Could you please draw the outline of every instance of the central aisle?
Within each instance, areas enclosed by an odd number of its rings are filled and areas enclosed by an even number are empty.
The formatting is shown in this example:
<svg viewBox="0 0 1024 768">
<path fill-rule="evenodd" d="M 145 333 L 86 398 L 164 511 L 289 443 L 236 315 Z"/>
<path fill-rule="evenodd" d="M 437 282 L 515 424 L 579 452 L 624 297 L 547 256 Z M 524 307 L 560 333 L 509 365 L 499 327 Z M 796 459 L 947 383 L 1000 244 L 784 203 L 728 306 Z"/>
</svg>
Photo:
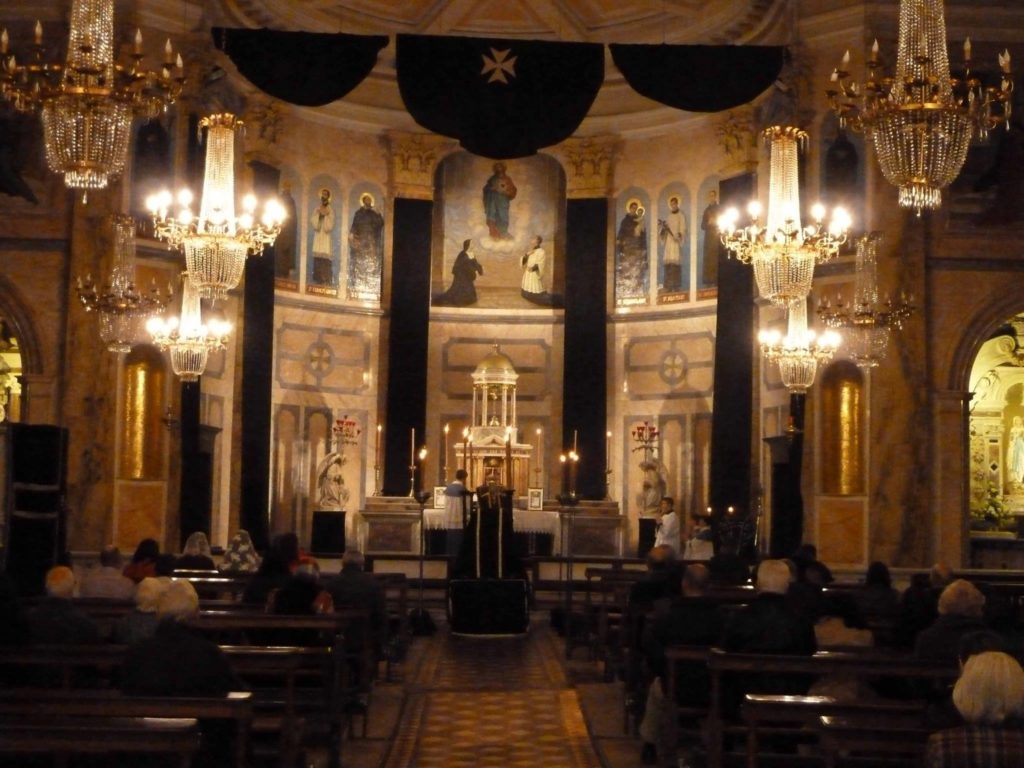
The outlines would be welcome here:
<svg viewBox="0 0 1024 768">
<path fill-rule="evenodd" d="M 516 638 L 468 638 L 451 636 L 444 628 L 430 642 L 414 678 L 408 682 L 406 703 L 396 737 L 385 764 L 387 768 L 562 768 L 600 768 L 601 764 L 590 740 L 575 689 L 569 687 L 559 656 L 560 648 L 544 628 Z"/>
</svg>

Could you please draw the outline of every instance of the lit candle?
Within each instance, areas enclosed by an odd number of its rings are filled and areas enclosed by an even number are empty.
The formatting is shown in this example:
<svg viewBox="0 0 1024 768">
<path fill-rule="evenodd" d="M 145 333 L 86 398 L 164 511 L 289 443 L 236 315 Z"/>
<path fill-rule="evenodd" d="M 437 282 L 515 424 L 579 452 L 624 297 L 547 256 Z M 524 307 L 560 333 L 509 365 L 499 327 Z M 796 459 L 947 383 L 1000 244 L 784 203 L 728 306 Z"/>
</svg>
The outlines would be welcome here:
<svg viewBox="0 0 1024 768">
<path fill-rule="evenodd" d="M 142 35 L 141 30 L 137 28 L 134 39 L 134 43 L 133 50 L 136 55 L 141 55 L 142 45 L 143 39 Z"/>
<path fill-rule="evenodd" d="M 879 44 L 877 38 L 874 40 L 871 48 L 870 59 L 871 62 L 877 62 L 878 58 L 879 50 Z"/>
<path fill-rule="evenodd" d="M 424 462 L 427 455 L 427 450 L 424 446 L 419 452 L 418 456 L 419 464 L 419 472 L 421 477 L 424 469 Z M 415 487 L 418 488 L 422 487 L 422 482 L 417 482 Z"/>
<path fill-rule="evenodd" d="M 611 444 L 612 432 L 607 430 L 606 435 L 606 471 L 610 469 L 611 451 Z"/>
<path fill-rule="evenodd" d="M 564 496 L 567 492 L 567 477 L 566 473 L 567 469 L 567 456 L 563 453 L 559 458 L 561 469 L 561 491 Z"/>
<path fill-rule="evenodd" d="M 576 452 L 578 449 L 578 431 L 574 429 L 573 436 L 573 452 Z"/>
<path fill-rule="evenodd" d="M 179 52 L 176 56 L 175 66 L 179 70 L 183 70 L 183 58 Z"/>
<path fill-rule="evenodd" d="M 375 453 L 375 466 L 379 468 L 381 458 L 380 445 L 382 430 L 382 425 L 378 423 L 376 430 Z"/>
<path fill-rule="evenodd" d="M 172 57 L 173 50 L 171 42 L 168 37 L 165 44 L 164 51 L 165 55 L 164 60 L 168 67 L 173 61 L 173 55 Z"/>
<path fill-rule="evenodd" d="M 0 53 L 6 54 L 8 50 L 9 42 L 9 37 L 7 29 L 3 28 L 0 32 Z"/>
<path fill-rule="evenodd" d="M 844 53 L 841 60 L 841 67 L 844 71 L 848 66 L 850 62 L 850 52 L 848 48 Z"/>
<path fill-rule="evenodd" d="M 43 29 L 40 21 L 38 19 L 34 28 L 35 38 L 35 45 L 41 45 L 42 43 Z"/>
<path fill-rule="evenodd" d="M 580 456 L 574 451 L 569 453 L 570 465 L 570 494 L 575 497 L 576 494 L 576 481 L 579 457 Z"/>
<path fill-rule="evenodd" d="M 542 429 L 537 427 L 535 434 L 536 434 L 536 468 L 538 483 L 539 483 L 542 471 L 541 454 L 541 441 Z"/>
<path fill-rule="evenodd" d="M 410 452 L 410 463 L 413 464 L 415 463 L 415 435 L 416 431 L 414 427 L 411 429 Z"/>
<path fill-rule="evenodd" d="M 965 62 L 971 62 L 971 54 L 972 50 L 971 41 L 969 37 L 967 37 L 964 42 L 963 48 L 964 50 L 964 56 Z"/>
</svg>

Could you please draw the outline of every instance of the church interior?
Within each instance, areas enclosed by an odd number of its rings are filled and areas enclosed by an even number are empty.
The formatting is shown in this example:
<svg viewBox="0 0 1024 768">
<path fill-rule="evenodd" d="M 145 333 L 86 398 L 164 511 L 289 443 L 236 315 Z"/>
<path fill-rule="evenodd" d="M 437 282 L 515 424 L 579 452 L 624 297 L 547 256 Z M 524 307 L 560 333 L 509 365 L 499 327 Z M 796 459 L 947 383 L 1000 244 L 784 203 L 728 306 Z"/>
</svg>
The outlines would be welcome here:
<svg viewBox="0 0 1024 768">
<path fill-rule="evenodd" d="M 1024 260 L 1024 117 L 1010 62 L 1024 60 L 1024 5 L 992 0 L 447 0 L 292 2 L 277 0 L 81 0 L 44 4 L 10 0 L 0 13 L 0 529 L 5 568 L 42 576 L 59 561 L 87 571 L 108 544 L 130 553 L 145 538 L 174 553 L 198 530 L 217 551 L 244 529 L 261 552 L 283 533 L 328 564 L 357 549 L 379 570 L 405 573 L 442 625 L 445 583 L 475 535 L 476 580 L 529 572 L 553 608 L 601 566 L 641 569 L 661 530 L 659 502 L 673 498 L 680 525 L 671 547 L 686 561 L 706 539 L 708 555 L 730 545 L 751 560 L 790 557 L 802 543 L 841 581 L 858 581 L 872 562 L 887 563 L 900 587 L 936 563 L 969 574 L 1024 571 Z M 547 681 L 540 688 L 494 680 L 496 718 L 511 698 L 560 722 L 552 752 L 500 758 L 429 741 L 439 712 L 492 672 L 459 666 L 474 646 L 413 645 L 403 674 L 434 692 L 379 699 L 406 740 L 345 759 L 352 765 L 638 765 L 637 737 L 597 738 L 610 714 L 568 628 L 544 630 L 501 659 Z M 445 504 L 459 469 L 467 488 L 509 516 L 492 529 Z M 480 564 L 491 536 L 500 542 L 496 563 Z M 583 678 L 581 711 L 566 681 Z M 494 596 L 466 595 L 471 612 Z M 391 726 L 372 723 L 370 743 Z"/>
</svg>

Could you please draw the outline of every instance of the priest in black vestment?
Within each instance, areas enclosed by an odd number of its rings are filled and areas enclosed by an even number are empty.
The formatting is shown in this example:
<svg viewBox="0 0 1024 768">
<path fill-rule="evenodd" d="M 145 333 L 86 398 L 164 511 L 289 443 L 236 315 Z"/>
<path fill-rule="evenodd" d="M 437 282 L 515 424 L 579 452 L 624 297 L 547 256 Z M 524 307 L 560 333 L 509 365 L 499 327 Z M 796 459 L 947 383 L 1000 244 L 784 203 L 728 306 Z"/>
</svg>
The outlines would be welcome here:
<svg viewBox="0 0 1024 768">
<path fill-rule="evenodd" d="M 471 513 L 469 522 L 465 529 L 455 569 L 456 578 L 467 579 L 496 579 L 521 578 L 521 569 L 517 558 L 513 557 L 513 490 L 491 483 L 477 488 L 478 507 Z"/>
</svg>

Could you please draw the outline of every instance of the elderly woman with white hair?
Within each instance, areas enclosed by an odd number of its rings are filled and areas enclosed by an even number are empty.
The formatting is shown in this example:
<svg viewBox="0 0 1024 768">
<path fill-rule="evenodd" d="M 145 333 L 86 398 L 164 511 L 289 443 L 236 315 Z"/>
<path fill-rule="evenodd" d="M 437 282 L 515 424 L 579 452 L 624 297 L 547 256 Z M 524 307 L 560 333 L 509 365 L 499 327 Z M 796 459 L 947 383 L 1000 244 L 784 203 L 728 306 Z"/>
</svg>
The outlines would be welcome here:
<svg viewBox="0 0 1024 768">
<path fill-rule="evenodd" d="M 987 651 L 968 658 L 953 692 L 953 702 L 966 724 L 932 734 L 928 741 L 926 765 L 930 768 L 971 768 L 980 767 L 1019 768 L 1024 765 L 1024 732 L 1021 719 L 1024 714 L 1024 671 L 1013 657 L 999 651 Z"/>
<path fill-rule="evenodd" d="M 159 621 L 157 611 L 159 599 L 169 583 L 157 577 L 146 577 L 137 586 L 135 592 L 135 608 L 120 618 L 113 628 L 113 639 L 117 644 L 130 645 L 154 634 Z"/>
</svg>

